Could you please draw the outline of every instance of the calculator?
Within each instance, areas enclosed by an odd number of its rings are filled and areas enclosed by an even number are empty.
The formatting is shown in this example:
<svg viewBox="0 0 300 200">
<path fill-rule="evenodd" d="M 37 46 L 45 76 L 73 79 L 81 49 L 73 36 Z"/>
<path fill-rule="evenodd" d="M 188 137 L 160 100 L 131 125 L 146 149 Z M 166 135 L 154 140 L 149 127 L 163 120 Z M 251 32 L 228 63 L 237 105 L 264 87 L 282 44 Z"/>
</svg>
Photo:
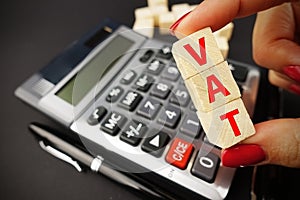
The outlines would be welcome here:
<svg viewBox="0 0 300 200">
<path fill-rule="evenodd" d="M 173 58 L 171 51 L 172 47 L 171 43 L 145 37 L 124 26 L 110 20 L 106 20 L 97 27 L 83 36 L 55 58 L 46 66 L 26 80 L 15 92 L 16 96 L 72 130 L 73 133 L 79 136 L 86 149 L 95 156 L 100 155 L 113 167 L 127 174 L 131 177 L 150 187 L 167 198 L 174 199 L 224 199 L 228 192 L 236 169 L 222 166 L 220 159 L 221 149 L 209 142 L 196 115 L 196 111 Z M 250 115 L 253 116 L 259 84 L 260 74 L 259 70 L 253 66 L 235 61 L 228 60 L 233 75 L 240 89 L 243 101 Z"/>
</svg>

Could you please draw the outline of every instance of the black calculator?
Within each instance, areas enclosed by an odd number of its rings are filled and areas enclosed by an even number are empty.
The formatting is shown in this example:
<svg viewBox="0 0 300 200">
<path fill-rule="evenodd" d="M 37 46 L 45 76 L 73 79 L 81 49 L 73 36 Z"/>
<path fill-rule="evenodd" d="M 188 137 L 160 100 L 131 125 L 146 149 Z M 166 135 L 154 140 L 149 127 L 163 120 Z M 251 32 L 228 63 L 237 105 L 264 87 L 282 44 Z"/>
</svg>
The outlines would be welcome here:
<svg viewBox="0 0 300 200">
<path fill-rule="evenodd" d="M 210 143 L 207 139 L 195 112 L 195 108 L 171 54 L 172 44 L 158 40 L 147 38 L 126 27 L 107 20 L 81 38 L 46 66 L 23 83 L 16 91 L 16 95 L 20 98 L 72 130 L 74 134 L 79 135 L 86 149 L 95 156 L 100 155 L 113 167 L 125 173 L 169 198 L 178 199 L 204 198 L 211 199 L 224 199 L 228 192 L 236 169 L 223 167 L 220 161 L 220 149 Z M 241 91 L 243 101 L 250 115 L 253 116 L 259 84 L 260 73 L 255 67 L 235 61 L 228 60 L 234 77 Z"/>
</svg>

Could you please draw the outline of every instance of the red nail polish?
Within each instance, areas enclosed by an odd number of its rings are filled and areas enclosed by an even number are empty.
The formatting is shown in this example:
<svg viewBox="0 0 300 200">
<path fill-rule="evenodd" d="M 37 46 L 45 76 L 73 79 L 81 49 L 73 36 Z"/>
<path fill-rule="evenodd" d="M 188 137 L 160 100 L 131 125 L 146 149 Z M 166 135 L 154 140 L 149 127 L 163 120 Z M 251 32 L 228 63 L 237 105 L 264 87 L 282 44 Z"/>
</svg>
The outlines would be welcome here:
<svg viewBox="0 0 300 200">
<path fill-rule="evenodd" d="M 283 70 L 284 73 L 288 76 L 294 80 L 298 82 L 300 82 L 300 66 L 287 66 L 289 67 L 285 67 Z"/>
<path fill-rule="evenodd" d="M 188 12 L 182 16 L 175 22 L 171 25 L 169 29 L 170 29 L 170 33 L 173 35 L 175 35 L 174 32 L 177 27 L 185 17 L 189 14 L 190 14 L 191 11 Z"/>
<path fill-rule="evenodd" d="M 300 86 L 296 84 L 292 84 L 291 86 L 290 84 L 289 90 L 290 90 L 295 93 L 299 95 L 300 95 Z"/>
<path fill-rule="evenodd" d="M 264 152 L 262 148 L 258 145 L 252 144 L 240 144 L 242 145 L 237 145 L 230 148 L 224 150 L 221 155 L 222 164 L 225 166 L 230 167 L 236 167 L 252 165 L 256 164 L 265 160 L 266 157 Z"/>
</svg>

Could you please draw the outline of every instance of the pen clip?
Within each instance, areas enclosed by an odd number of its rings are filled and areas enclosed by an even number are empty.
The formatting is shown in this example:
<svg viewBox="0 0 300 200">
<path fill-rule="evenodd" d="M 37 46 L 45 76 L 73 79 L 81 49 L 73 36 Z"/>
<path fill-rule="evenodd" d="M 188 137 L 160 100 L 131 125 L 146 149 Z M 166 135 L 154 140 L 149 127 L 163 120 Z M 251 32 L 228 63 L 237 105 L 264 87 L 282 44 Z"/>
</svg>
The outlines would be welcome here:
<svg viewBox="0 0 300 200">
<path fill-rule="evenodd" d="M 53 156 L 66 162 L 70 164 L 79 172 L 83 171 L 82 170 L 82 169 L 78 163 L 79 162 L 75 161 L 69 156 L 64 153 L 63 153 L 60 151 L 48 145 L 45 145 L 44 141 L 40 140 L 42 141 L 39 141 L 39 144 L 42 149 L 47 152 Z"/>
</svg>

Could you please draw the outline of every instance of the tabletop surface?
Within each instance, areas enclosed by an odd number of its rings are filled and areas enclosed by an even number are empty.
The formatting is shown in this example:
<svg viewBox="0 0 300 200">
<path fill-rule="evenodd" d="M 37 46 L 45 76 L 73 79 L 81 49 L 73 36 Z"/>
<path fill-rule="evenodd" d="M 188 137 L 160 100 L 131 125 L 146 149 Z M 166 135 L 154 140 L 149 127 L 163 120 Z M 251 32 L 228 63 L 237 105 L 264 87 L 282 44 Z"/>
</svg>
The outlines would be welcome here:
<svg viewBox="0 0 300 200">
<path fill-rule="evenodd" d="M 1 66 L 0 70 L 2 79 L 0 85 L 2 94 L 1 99 L 1 121 L 0 132 L 1 136 L 0 143 L 0 199 L 7 199 L 99 199 L 111 200 L 124 199 L 144 199 L 140 195 L 132 193 L 125 188 L 102 176 L 97 176 L 90 172 L 79 173 L 73 168 L 42 151 L 28 130 L 28 124 L 34 120 L 55 127 L 60 127 L 56 123 L 31 107 L 23 103 L 14 96 L 14 91 L 23 81 L 41 68 L 73 41 L 108 17 L 131 27 L 134 21 L 134 8 L 146 6 L 146 0 L 133 0 L 129 1 L 119 0 L 108 1 L 94 0 L 66 0 L 62 1 L 54 0 L 41 1 L 35 0 L 19 1 L 13 0 L 2 3 L 0 10 L 0 22 L 1 26 L 0 37 Z M 229 57 L 236 60 L 253 64 L 251 49 L 251 35 L 255 16 L 245 18 L 234 21 L 235 25 Z M 229 194 L 228 199 L 245 199 L 249 198 L 252 168 L 243 168 L 238 170 Z M 290 103 L 298 102 L 294 96 L 286 101 Z M 169 4 L 185 2 L 173 0 Z M 299 174 L 299 171 L 295 170 L 291 174 Z M 188 1 L 194 3 L 199 1 Z M 293 112 L 293 116 L 298 114 Z"/>
</svg>

